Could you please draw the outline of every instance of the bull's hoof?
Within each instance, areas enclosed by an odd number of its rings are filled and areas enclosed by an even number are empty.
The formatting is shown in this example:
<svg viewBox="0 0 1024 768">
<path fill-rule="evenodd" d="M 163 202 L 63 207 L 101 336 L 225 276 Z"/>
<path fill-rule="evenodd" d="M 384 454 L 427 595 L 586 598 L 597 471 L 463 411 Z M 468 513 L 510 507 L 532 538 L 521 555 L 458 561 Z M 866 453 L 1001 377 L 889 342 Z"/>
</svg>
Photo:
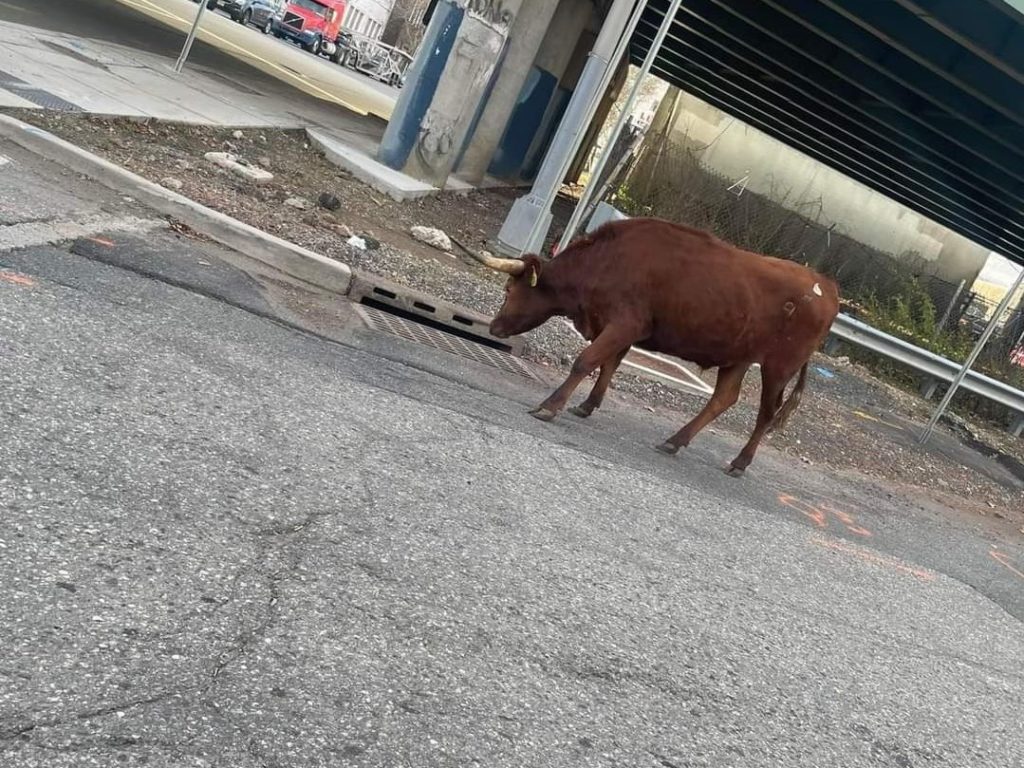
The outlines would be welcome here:
<svg viewBox="0 0 1024 768">
<path fill-rule="evenodd" d="M 579 418 L 584 419 L 592 415 L 594 408 L 582 404 L 573 407 L 569 409 L 570 413 L 571 413 Z"/>
<path fill-rule="evenodd" d="M 556 412 L 543 407 L 539 407 L 529 411 L 530 415 L 539 420 L 546 422 L 552 421 L 557 416 Z"/>
<path fill-rule="evenodd" d="M 665 454 L 669 455 L 673 455 L 677 454 L 679 450 L 679 446 L 677 446 L 668 441 L 666 441 L 656 447 L 656 450 Z"/>
<path fill-rule="evenodd" d="M 745 469 L 741 468 L 731 465 L 730 465 L 724 469 L 725 474 L 730 477 L 737 478 L 743 477 L 745 473 Z"/>
</svg>

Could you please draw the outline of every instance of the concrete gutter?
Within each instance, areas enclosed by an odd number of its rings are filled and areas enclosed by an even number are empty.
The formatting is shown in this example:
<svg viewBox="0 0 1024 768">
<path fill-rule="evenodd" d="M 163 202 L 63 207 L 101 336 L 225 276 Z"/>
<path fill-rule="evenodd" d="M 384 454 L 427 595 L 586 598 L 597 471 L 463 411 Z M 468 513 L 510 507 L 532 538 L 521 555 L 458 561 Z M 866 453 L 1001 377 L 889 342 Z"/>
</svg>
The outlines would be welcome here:
<svg viewBox="0 0 1024 768">
<path fill-rule="evenodd" d="M 27 150 L 88 177 L 116 191 L 127 194 L 164 215 L 172 216 L 196 231 L 241 253 L 295 278 L 336 294 L 347 295 L 352 281 L 352 271 L 347 265 L 301 247 L 206 207 L 186 197 L 152 182 L 41 129 L 0 113 L 0 137 L 10 140 Z"/>
</svg>

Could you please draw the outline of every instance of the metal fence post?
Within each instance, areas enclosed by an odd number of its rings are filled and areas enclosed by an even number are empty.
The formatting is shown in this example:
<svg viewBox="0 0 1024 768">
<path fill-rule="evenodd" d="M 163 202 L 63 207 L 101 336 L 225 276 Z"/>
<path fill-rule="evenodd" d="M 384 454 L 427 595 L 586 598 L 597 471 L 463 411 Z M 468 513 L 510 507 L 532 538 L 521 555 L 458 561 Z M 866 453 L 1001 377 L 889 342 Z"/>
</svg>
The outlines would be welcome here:
<svg viewBox="0 0 1024 768">
<path fill-rule="evenodd" d="M 201 19 L 207 8 L 207 0 L 200 0 L 196 16 L 179 56 L 175 64 L 174 69 L 175 73 L 180 73 L 188 57 L 199 27 Z"/>
<path fill-rule="evenodd" d="M 942 318 L 936 326 L 936 330 L 941 330 L 945 328 L 955 306 L 956 306 L 962 291 L 966 284 L 966 279 L 961 279 L 948 305 Z"/>
</svg>

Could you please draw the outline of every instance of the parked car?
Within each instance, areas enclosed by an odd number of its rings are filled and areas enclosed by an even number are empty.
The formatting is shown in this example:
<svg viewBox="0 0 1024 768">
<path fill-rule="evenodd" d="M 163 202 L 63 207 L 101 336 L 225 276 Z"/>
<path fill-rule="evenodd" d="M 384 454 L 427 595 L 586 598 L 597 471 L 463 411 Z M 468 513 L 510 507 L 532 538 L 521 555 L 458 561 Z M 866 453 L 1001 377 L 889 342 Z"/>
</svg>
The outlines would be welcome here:
<svg viewBox="0 0 1024 768">
<path fill-rule="evenodd" d="M 253 25 L 260 29 L 266 34 L 271 33 L 272 20 L 282 14 L 286 4 L 286 0 L 217 0 L 219 6 L 235 21 L 245 25 Z"/>
<path fill-rule="evenodd" d="M 307 51 L 328 56 L 336 63 L 339 59 L 339 52 L 337 41 L 346 8 L 345 0 L 288 0 L 281 16 L 272 18 L 271 30 L 277 38 L 287 39 L 300 45 Z"/>
</svg>

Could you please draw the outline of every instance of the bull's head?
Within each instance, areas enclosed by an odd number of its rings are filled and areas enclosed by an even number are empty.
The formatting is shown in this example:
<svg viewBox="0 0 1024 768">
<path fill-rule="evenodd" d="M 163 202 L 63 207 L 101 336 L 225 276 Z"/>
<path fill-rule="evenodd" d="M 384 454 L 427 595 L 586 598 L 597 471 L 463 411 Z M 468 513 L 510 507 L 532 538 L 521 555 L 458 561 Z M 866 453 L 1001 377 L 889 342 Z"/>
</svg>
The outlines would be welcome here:
<svg viewBox="0 0 1024 768">
<path fill-rule="evenodd" d="M 506 259 L 473 254 L 477 259 L 487 267 L 509 275 L 505 288 L 505 298 L 502 306 L 490 324 L 490 333 L 500 339 L 527 332 L 541 325 L 555 314 L 554 304 L 542 277 L 542 263 L 536 255 L 528 255 L 521 259 Z"/>
</svg>

